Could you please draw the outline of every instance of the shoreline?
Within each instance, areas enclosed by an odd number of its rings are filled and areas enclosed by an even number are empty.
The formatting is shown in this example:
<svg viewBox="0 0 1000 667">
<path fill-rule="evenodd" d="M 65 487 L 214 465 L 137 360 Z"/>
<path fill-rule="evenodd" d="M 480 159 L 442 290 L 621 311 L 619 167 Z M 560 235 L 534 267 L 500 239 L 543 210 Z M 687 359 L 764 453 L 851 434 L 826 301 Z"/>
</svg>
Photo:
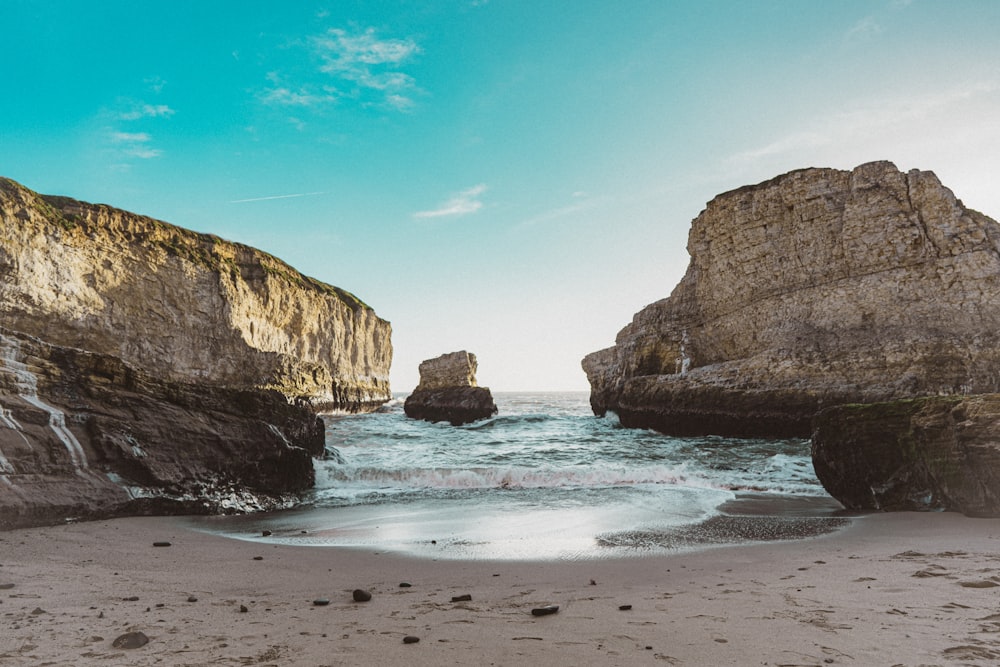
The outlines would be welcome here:
<svg viewBox="0 0 1000 667">
<path fill-rule="evenodd" d="M 237 540 L 194 530 L 179 517 L 131 518 L 0 532 L 0 665 L 40 664 L 59 665 L 106 664 L 115 659 L 131 665 L 219 665 L 512 664 L 529 659 L 576 665 L 655 664 L 659 665 L 994 664 L 1000 657 L 1000 609 L 994 588 L 1000 586 L 1000 519 L 972 519 L 948 513 L 866 514 L 835 533 L 793 541 L 721 546 L 676 554 L 581 561 L 460 561 L 417 558 L 365 549 L 302 547 Z M 137 650 L 114 648 L 115 638 L 128 631 L 142 631 L 151 641 Z M 353 602 L 350 592 L 358 587 L 373 593 L 371 602 Z M 530 609 L 559 604 L 557 614 L 535 618 Z M 403 644 L 403 636 L 419 637 L 418 644 Z"/>
</svg>

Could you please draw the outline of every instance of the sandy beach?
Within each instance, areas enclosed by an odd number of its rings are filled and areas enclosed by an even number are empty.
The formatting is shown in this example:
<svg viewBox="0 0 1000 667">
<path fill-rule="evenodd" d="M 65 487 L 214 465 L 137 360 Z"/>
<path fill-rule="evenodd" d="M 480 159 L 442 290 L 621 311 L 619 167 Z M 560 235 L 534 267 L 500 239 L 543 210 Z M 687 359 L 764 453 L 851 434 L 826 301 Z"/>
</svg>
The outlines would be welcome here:
<svg viewBox="0 0 1000 667">
<path fill-rule="evenodd" d="M 883 514 L 863 517 L 836 534 L 797 541 L 711 549 L 665 556 L 567 562 L 491 562 L 415 559 L 371 551 L 284 546 L 228 539 L 192 530 L 177 518 L 133 518 L 0 533 L 0 665 L 521 665 L 531 663 L 558 665 L 987 665 L 1000 659 L 1000 520 L 969 519 L 955 514 Z M 149 643 L 134 649 L 115 647 L 115 640 L 127 632 L 143 632 Z M 533 617 L 531 609 L 558 604 L 558 613 Z M 354 602 L 353 589 L 370 591 L 371 601 Z"/>
</svg>

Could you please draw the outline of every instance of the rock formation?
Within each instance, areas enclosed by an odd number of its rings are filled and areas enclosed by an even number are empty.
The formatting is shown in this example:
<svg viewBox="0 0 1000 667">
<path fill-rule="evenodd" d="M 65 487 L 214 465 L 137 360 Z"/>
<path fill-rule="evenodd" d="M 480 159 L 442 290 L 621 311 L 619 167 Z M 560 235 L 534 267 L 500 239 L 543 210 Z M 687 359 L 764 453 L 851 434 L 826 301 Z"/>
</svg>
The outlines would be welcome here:
<svg viewBox="0 0 1000 667">
<path fill-rule="evenodd" d="M 353 295 L 304 276 L 282 262 L 258 250 L 108 207 L 37 194 L 9 180 L 0 179 L 0 527 L 53 521 L 70 516 L 90 517 L 167 510 L 203 511 L 274 506 L 313 484 L 311 456 L 323 452 L 323 427 L 315 413 L 320 410 L 371 410 L 390 398 L 388 373 L 391 357 L 390 326 Z"/>
<path fill-rule="evenodd" d="M 432 422 L 447 421 L 456 426 L 493 416 L 498 411 L 489 389 L 477 385 L 476 377 L 477 363 L 475 355 L 464 351 L 459 351 L 421 362 L 419 367 L 420 383 L 404 402 L 404 413 L 409 417 Z"/>
<path fill-rule="evenodd" d="M 964 207 L 933 173 L 914 170 L 904 174 L 889 162 L 874 162 L 850 170 L 804 169 L 717 196 L 692 223 L 688 243 L 691 264 L 670 297 L 646 307 L 618 334 L 615 346 L 589 355 L 582 362 L 591 385 L 591 404 L 596 414 L 616 410 L 625 426 L 651 427 L 668 433 L 752 436 L 810 436 L 812 416 L 822 407 L 845 403 L 867 403 L 934 394 L 990 393 L 1000 388 L 1000 226 L 990 218 Z"/>
<path fill-rule="evenodd" d="M 813 439 L 813 460 L 816 474 L 827 490 L 849 509 L 913 510 L 940 509 L 956 510 L 971 516 L 1000 516 L 1000 395 L 928 397 L 876 404 L 835 406 L 824 410 L 816 417 Z"/>
</svg>

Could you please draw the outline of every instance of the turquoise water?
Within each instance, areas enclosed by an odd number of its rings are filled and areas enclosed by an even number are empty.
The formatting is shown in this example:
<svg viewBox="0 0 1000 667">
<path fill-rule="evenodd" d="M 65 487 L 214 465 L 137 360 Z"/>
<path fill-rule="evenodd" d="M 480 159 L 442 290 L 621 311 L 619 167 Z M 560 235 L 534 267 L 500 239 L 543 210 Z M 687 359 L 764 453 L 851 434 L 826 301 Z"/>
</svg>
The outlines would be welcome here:
<svg viewBox="0 0 1000 667">
<path fill-rule="evenodd" d="M 573 559 L 631 555 L 678 547 L 676 541 L 656 538 L 710 523 L 721 515 L 771 515 L 782 520 L 792 517 L 830 518 L 839 508 L 814 477 L 807 440 L 743 440 L 713 437 L 675 438 L 649 431 L 622 428 L 614 417 L 594 418 L 586 393 L 497 394 L 498 416 L 461 427 L 407 419 L 399 398 L 372 415 L 326 416 L 326 458 L 317 462 L 317 486 L 300 507 L 276 514 L 208 519 L 207 528 L 235 537 L 320 546 L 359 547 L 443 558 L 532 559 Z"/>
</svg>

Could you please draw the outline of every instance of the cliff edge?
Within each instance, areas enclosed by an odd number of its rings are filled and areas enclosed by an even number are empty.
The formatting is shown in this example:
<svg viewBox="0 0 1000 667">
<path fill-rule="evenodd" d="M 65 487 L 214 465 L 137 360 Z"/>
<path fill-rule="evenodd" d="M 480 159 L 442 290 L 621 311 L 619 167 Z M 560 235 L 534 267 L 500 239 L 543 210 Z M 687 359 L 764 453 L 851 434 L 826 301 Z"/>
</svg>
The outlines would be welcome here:
<svg viewBox="0 0 1000 667">
<path fill-rule="evenodd" d="M 690 261 L 686 274 L 668 298 L 645 307 L 618 335 L 615 346 L 587 356 L 582 363 L 591 385 L 591 405 L 597 415 L 616 410 L 625 426 L 651 427 L 667 433 L 751 436 L 810 436 L 812 416 L 822 407 L 845 403 L 867 403 L 927 395 L 997 392 L 1000 382 L 1000 227 L 995 221 L 964 206 L 931 172 L 914 170 L 903 174 L 890 162 L 872 162 L 848 171 L 809 168 L 719 195 L 693 220 L 688 241 Z"/>
<path fill-rule="evenodd" d="M 315 413 L 327 410 L 366 411 L 389 400 L 390 326 L 354 295 L 304 276 L 267 253 L 107 206 L 38 194 L 0 177 L 0 528 L 59 520 L 151 512 L 262 509 L 281 505 L 313 484 L 312 457 L 323 453 L 323 425 Z"/>
</svg>

